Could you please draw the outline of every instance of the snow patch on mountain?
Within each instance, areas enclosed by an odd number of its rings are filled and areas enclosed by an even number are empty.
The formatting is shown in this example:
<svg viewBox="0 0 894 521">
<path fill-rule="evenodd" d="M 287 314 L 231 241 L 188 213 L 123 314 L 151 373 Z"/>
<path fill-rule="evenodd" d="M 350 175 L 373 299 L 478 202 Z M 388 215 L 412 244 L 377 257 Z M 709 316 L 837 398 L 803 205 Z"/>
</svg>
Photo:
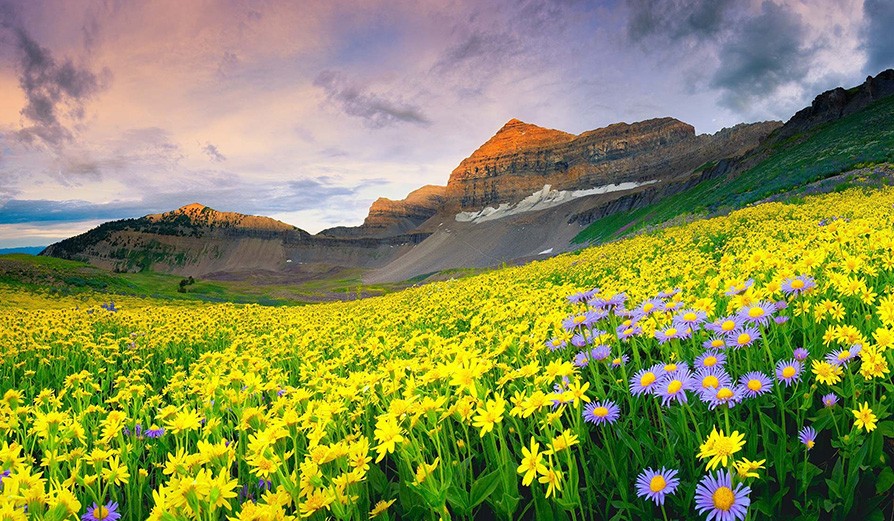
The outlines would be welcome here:
<svg viewBox="0 0 894 521">
<path fill-rule="evenodd" d="M 643 183 L 631 182 L 605 185 L 588 189 L 570 191 L 566 190 L 552 190 L 549 184 L 544 185 L 543 189 L 525 198 L 517 203 L 504 203 L 495 208 L 488 207 L 476 212 L 461 212 L 456 215 L 456 221 L 477 223 L 494 220 L 521 213 L 537 211 L 557 206 L 578 198 L 606 193 L 629 190 L 658 182 L 658 180 L 651 180 Z"/>
</svg>

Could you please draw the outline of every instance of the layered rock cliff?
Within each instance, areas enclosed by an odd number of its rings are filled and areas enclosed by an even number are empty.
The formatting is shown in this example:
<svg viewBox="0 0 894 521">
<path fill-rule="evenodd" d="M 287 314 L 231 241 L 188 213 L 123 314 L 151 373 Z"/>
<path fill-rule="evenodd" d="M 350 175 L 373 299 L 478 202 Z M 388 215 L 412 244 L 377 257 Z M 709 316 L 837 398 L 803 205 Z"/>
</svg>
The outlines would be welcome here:
<svg viewBox="0 0 894 521">
<path fill-rule="evenodd" d="M 380 198 L 372 203 L 368 215 L 360 227 L 336 227 L 321 231 L 320 235 L 336 237 L 386 237 L 406 233 L 415 229 L 431 217 L 446 204 L 445 192 L 447 188 L 443 186 L 427 185 L 412 192 L 404 200 L 394 200 L 386 198 Z"/>
<path fill-rule="evenodd" d="M 106 223 L 85 233 L 49 246 L 41 254 L 86 262 L 115 271 L 129 272 L 148 270 L 185 275 L 204 276 L 221 273 L 247 272 L 257 270 L 280 272 L 294 270 L 305 264 L 322 264 L 335 267 L 372 267 L 384 264 L 424 239 L 425 235 L 397 233 L 383 239 L 315 236 L 291 225 L 269 218 L 229 212 L 218 212 L 197 202 L 170 212 Z"/>
<path fill-rule="evenodd" d="M 774 122 L 742 125 L 710 135 L 696 135 L 692 126 L 672 118 L 661 118 L 631 124 L 621 123 L 583 133 L 577 136 L 549 130 L 515 120 L 508 122 L 495 136 L 466 159 L 453 171 L 447 185 L 446 197 L 449 203 L 464 211 L 518 201 L 548 185 L 557 190 L 581 190 L 613 184 L 667 181 L 686 174 L 708 162 L 739 155 L 753 148 L 780 124 Z M 527 135 L 537 136 L 529 141 Z"/>
</svg>

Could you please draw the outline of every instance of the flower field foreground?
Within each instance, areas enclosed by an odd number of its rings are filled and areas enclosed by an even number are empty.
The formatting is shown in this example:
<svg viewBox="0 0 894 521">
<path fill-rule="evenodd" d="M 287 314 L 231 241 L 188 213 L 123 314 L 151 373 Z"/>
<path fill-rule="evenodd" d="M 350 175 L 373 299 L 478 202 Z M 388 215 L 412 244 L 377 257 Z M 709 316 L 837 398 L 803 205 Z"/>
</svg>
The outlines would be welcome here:
<svg viewBox="0 0 894 521">
<path fill-rule="evenodd" d="M 140 299 L 76 298 L 16 294 L 0 288 L 0 520 L 48 520 L 377 518 L 700 519 L 889 519 L 893 505 L 891 367 L 894 358 L 894 190 L 848 191 L 789 204 L 773 203 L 540 262 L 461 280 L 435 283 L 374 299 L 294 308 L 170 303 Z"/>
</svg>

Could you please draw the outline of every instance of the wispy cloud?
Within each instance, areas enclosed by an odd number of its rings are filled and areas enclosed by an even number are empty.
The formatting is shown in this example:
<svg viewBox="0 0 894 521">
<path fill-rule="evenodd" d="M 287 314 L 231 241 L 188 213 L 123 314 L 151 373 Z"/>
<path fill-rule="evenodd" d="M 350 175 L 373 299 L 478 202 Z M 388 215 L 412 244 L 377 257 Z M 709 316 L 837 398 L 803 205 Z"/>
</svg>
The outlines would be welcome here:
<svg viewBox="0 0 894 521">
<path fill-rule="evenodd" d="M 19 83 L 27 101 L 20 113 L 28 125 L 18 131 L 15 136 L 29 144 L 43 143 L 52 147 L 56 147 L 71 141 L 73 137 L 71 126 L 65 123 L 77 124 L 85 118 L 85 103 L 105 88 L 111 79 L 111 74 L 107 69 L 97 74 L 87 67 L 76 64 L 69 58 L 57 60 L 50 50 L 38 43 L 20 21 L 20 16 L 12 3 L 4 2 L 0 8 L 0 28 L 12 34 L 18 57 Z"/>
<path fill-rule="evenodd" d="M 221 162 L 226 161 L 227 158 L 220 152 L 216 145 L 210 143 L 206 143 L 202 150 L 213 162 Z"/>
<path fill-rule="evenodd" d="M 370 92 L 365 88 L 349 81 L 344 74 L 334 71 L 328 70 L 320 73 L 314 81 L 314 85 L 323 89 L 329 102 L 333 104 L 345 113 L 363 119 L 367 125 L 378 128 L 403 123 L 426 126 L 432 123 L 419 107 L 401 100 L 397 97 Z"/>
</svg>

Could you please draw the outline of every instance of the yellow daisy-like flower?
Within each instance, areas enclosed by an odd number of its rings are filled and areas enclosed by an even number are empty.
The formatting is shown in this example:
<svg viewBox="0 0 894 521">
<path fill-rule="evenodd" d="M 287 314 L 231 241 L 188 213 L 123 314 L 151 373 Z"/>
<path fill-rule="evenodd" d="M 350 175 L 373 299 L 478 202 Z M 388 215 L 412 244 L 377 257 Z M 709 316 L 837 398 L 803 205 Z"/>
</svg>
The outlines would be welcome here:
<svg viewBox="0 0 894 521">
<path fill-rule="evenodd" d="M 500 395 L 496 395 L 495 399 L 487 401 L 486 406 L 478 409 L 478 413 L 473 420 L 473 425 L 481 430 L 479 433 L 481 437 L 493 430 L 494 426 L 502 421 L 505 410 L 506 400 Z"/>
<path fill-rule="evenodd" d="M 825 361 L 812 360 L 812 371 L 818 382 L 829 385 L 833 385 L 839 382 L 843 373 L 843 371 L 840 366 L 835 366 Z"/>
<path fill-rule="evenodd" d="M 878 418 L 868 406 L 868 402 L 864 402 L 859 410 L 851 410 L 855 418 L 854 426 L 863 429 L 867 432 L 870 432 L 876 428 Z"/>
<path fill-rule="evenodd" d="M 735 462 L 734 465 L 737 471 L 738 476 L 743 479 L 746 478 L 759 478 L 758 470 L 764 469 L 765 460 L 755 461 L 748 460 L 746 457 L 740 460 Z"/>
<path fill-rule="evenodd" d="M 700 446 L 699 459 L 705 459 L 710 458 L 707 464 L 707 470 L 714 470 L 721 462 L 725 467 L 732 455 L 741 450 L 744 445 L 744 435 L 736 431 L 729 435 L 724 435 L 723 429 L 718 432 L 715 426 L 705 443 Z"/>
<path fill-rule="evenodd" d="M 577 435 L 572 434 L 570 429 L 566 429 L 552 440 L 550 444 L 550 449 L 545 454 L 555 454 L 569 448 L 570 447 L 579 443 Z"/>
<path fill-rule="evenodd" d="M 396 502 L 396 499 L 392 499 L 387 501 L 381 500 L 377 502 L 375 506 L 371 509 L 369 513 L 369 517 L 372 518 L 376 517 L 388 510 L 389 507 Z"/>
<path fill-rule="evenodd" d="M 545 498 L 548 498 L 555 493 L 556 490 L 561 491 L 561 485 L 562 473 L 558 470 L 554 468 L 548 468 L 544 467 L 538 471 L 541 475 L 538 479 L 539 482 L 548 486 Z"/>
<path fill-rule="evenodd" d="M 542 464 L 543 454 L 539 452 L 539 445 L 532 436 L 529 450 L 526 446 L 522 448 L 523 457 L 521 463 L 517 469 L 517 473 L 524 474 L 522 481 L 523 486 L 529 486 L 538 473 L 542 473 L 546 471 L 546 467 Z"/>
</svg>

